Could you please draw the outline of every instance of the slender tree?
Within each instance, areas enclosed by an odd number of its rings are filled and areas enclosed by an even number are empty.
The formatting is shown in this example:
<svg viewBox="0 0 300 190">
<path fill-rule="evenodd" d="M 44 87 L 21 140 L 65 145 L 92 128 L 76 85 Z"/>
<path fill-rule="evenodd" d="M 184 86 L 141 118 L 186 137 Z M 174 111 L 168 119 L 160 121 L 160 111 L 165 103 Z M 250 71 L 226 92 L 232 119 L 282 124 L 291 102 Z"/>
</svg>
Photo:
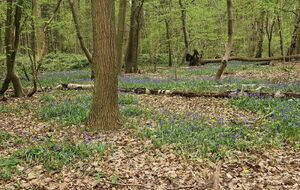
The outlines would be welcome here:
<svg viewBox="0 0 300 190">
<path fill-rule="evenodd" d="M 110 0 L 91 0 L 92 13 L 93 35 L 93 44 L 94 48 L 93 61 L 96 76 L 95 81 L 94 94 L 91 113 L 90 114 L 88 124 L 90 128 L 105 130 L 115 129 L 119 127 L 118 91 L 118 64 L 116 58 L 117 54 L 116 49 L 116 39 L 115 18 L 114 1 Z"/>
<path fill-rule="evenodd" d="M 120 74 L 121 70 L 123 64 L 122 60 L 123 56 L 123 46 L 125 31 L 126 12 L 127 4 L 127 0 L 120 0 L 120 5 L 119 9 L 118 22 L 117 39 L 117 62 L 119 65 L 119 72 Z"/>
<path fill-rule="evenodd" d="M 69 3 L 71 10 L 74 23 L 77 37 L 79 41 L 81 48 L 85 55 L 92 67 L 91 79 L 95 77 L 93 64 L 92 63 L 92 55 L 86 45 L 83 39 L 80 28 L 79 23 L 79 19 L 77 14 L 76 5 L 74 0 L 69 0 Z"/>
<path fill-rule="evenodd" d="M 187 14 L 186 8 L 182 2 L 182 0 L 178 0 L 181 11 L 181 15 L 182 29 L 184 38 L 184 42 L 185 48 L 183 57 L 182 61 L 182 65 L 184 63 L 185 59 L 186 56 L 189 50 L 189 40 L 190 42 L 189 35 L 187 29 L 187 25 L 186 16 L 187 18 L 186 14 Z"/>
<path fill-rule="evenodd" d="M 268 56 L 271 57 L 272 57 L 273 53 L 272 52 L 272 46 L 273 32 L 275 24 L 275 19 L 271 19 L 268 17 L 267 16 L 266 23 L 266 31 L 268 42 Z"/>
<path fill-rule="evenodd" d="M 262 57 L 263 49 L 264 33 L 264 27 L 265 15 L 266 15 L 265 11 L 262 11 L 260 17 L 260 19 L 258 23 L 259 26 L 258 39 L 256 50 L 256 54 L 255 56 L 256 58 L 260 58 Z"/>
<path fill-rule="evenodd" d="M 3 45 L 2 34 L 2 30 L 3 24 L 1 19 L 0 22 L 0 54 L 4 53 L 3 52 Z"/>
<path fill-rule="evenodd" d="M 14 88 L 14 92 L 16 97 L 20 97 L 24 95 L 24 94 L 21 82 L 15 70 L 15 61 L 19 45 L 21 29 L 21 25 L 20 20 L 21 22 L 22 12 L 23 0 L 19 0 L 16 2 L 15 9 L 15 13 L 14 17 L 13 14 L 14 0 L 7 0 L 7 11 L 6 16 L 5 31 L 5 35 L 6 57 L 6 63 L 7 71 L 5 80 L 0 91 L 0 95 L 3 95 L 5 93 L 9 86 L 10 82 L 12 82 Z"/>
<path fill-rule="evenodd" d="M 227 0 L 227 10 L 228 28 L 228 41 L 226 47 L 226 51 L 221 63 L 220 67 L 218 70 L 215 78 L 217 79 L 215 80 L 220 80 L 221 77 L 227 65 L 228 61 L 229 58 L 232 50 L 233 44 L 233 17 L 232 8 L 233 10 L 232 4 L 232 0 Z"/>
</svg>

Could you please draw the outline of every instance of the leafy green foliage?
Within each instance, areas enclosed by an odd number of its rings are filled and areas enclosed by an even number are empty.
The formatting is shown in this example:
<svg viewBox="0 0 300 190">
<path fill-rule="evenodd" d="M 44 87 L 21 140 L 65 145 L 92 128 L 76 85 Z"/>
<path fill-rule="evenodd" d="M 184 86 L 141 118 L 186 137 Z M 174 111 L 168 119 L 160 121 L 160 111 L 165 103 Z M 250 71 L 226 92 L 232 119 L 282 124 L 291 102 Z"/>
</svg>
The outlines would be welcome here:
<svg viewBox="0 0 300 190">
<path fill-rule="evenodd" d="M 70 70 L 81 69 L 86 68 L 90 66 L 89 63 L 84 55 L 79 54 L 75 54 L 55 53 L 49 53 L 45 58 L 41 67 L 42 71 L 63 71 Z"/>
</svg>

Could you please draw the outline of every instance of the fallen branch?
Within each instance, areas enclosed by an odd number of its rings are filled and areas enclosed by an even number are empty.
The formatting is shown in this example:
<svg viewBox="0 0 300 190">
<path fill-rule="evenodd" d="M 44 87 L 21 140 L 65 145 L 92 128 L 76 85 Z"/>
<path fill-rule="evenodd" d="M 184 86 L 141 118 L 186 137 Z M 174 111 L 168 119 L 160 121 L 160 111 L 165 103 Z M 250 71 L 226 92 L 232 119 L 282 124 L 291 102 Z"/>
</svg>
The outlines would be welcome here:
<svg viewBox="0 0 300 190">
<path fill-rule="evenodd" d="M 255 92 L 244 90 L 227 91 L 223 92 L 191 92 L 177 91 L 167 90 L 161 90 L 142 88 L 121 88 L 120 87 L 119 92 L 130 93 L 140 94 L 157 95 L 161 95 L 178 96 L 191 98 L 196 97 L 218 98 L 235 98 L 246 97 L 267 98 L 273 98 L 288 99 L 295 98 L 299 99 L 300 97 L 300 93 L 293 93 L 289 92 L 283 93 L 279 91 L 275 93 L 271 93 Z M 69 83 L 71 84 L 61 84 L 54 88 L 56 89 L 63 90 L 92 90 L 94 89 L 94 85 L 90 84 L 75 84 Z"/>
<path fill-rule="evenodd" d="M 297 59 L 300 58 L 300 54 L 295 54 L 297 55 L 285 56 L 275 57 L 261 58 L 257 58 L 239 57 L 230 57 L 229 56 L 228 61 L 235 61 L 252 62 L 265 62 L 276 61 L 280 61 L 284 60 L 285 61 L 289 61 L 293 59 Z M 201 63 L 202 65 L 210 63 L 218 63 L 222 62 L 222 61 L 221 57 L 220 59 L 205 59 L 201 60 Z"/>
<path fill-rule="evenodd" d="M 134 187 L 138 187 L 146 189 L 152 189 L 154 188 L 145 185 L 139 184 L 132 184 L 118 183 L 112 182 L 105 180 L 104 181 L 104 182 L 110 184 L 110 185 L 121 186 Z"/>
<path fill-rule="evenodd" d="M 145 189 L 156 189 L 156 188 L 148 186 L 141 184 L 132 184 L 120 183 L 116 183 L 105 180 L 104 182 L 109 184 L 112 185 L 118 186 L 129 187 L 139 187 Z M 180 186 L 182 187 L 170 188 L 166 188 L 166 190 L 175 190 L 190 189 L 197 187 L 195 186 Z"/>
</svg>

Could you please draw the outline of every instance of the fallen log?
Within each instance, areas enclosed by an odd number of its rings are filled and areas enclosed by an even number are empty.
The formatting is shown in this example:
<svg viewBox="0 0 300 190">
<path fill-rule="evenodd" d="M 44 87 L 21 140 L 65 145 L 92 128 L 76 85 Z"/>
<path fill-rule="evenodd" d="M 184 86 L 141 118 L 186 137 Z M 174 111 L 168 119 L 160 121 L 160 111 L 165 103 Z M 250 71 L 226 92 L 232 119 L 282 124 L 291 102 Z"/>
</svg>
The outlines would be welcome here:
<svg viewBox="0 0 300 190">
<path fill-rule="evenodd" d="M 281 60 L 289 61 L 293 59 L 298 59 L 300 58 L 300 54 L 296 54 L 296 55 L 275 57 L 261 58 L 257 58 L 239 57 L 230 57 L 229 56 L 228 61 L 235 61 L 252 62 L 262 62 L 279 61 L 283 61 Z M 220 58 L 218 59 L 202 59 L 201 62 L 202 65 L 210 63 L 219 63 L 223 60 Z"/>
<path fill-rule="evenodd" d="M 295 93 L 287 92 L 285 93 L 278 91 L 275 93 L 266 93 L 258 91 L 259 92 L 255 92 L 247 90 L 242 90 L 238 89 L 233 91 L 217 92 L 193 92 L 165 90 L 150 89 L 144 88 L 119 88 L 119 92 L 130 93 L 138 94 L 159 95 L 178 96 L 191 98 L 195 97 L 218 98 L 237 98 L 246 97 L 267 98 L 271 98 L 290 99 L 294 98 L 295 99 L 300 99 L 300 93 Z M 54 88 L 56 89 L 61 90 L 93 90 L 95 85 L 91 84 L 75 84 L 69 83 L 71 84 L 61 84 Z"/>
<path fill-rule="evenodd" d="M 192 92 L 174 91 L 168 90 L 159 90 L 143 88 L 137 88 L 133 89 L 119 89 L 120 92 L 132 93 L 139 94 L 160 95 L 178 96 L 191 98 L 196 97 L 217 98 L 237 98 L 246 97 L 267 98 L 275 98 L 286 99 L 290 99 L 294 98 L 295 99 L 299 99 L 300 97 L 300 93 L 289 93 L 291 92 L 283 93 L 279 91 L 275 93 L 274 93 L 252 92 L 247 90 L 240 90 L 221 92 L 202 92 L 198 93 Z"/>
</svg>

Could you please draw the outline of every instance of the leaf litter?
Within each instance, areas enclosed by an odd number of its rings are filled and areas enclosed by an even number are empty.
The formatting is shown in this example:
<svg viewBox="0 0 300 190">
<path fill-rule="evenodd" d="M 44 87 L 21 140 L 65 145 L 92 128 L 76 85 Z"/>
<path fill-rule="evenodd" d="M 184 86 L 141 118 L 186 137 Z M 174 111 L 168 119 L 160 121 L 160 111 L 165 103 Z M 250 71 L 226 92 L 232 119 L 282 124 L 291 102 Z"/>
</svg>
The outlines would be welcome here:
<svg viewBox="0 0 300 190">
<path fill-rule="evenodd" d="M 72 164 L 64 167 L 59 171 L 47 171 L 44 166 L 36 163 L 19 163 L 16 168 L 17 172 L 8 180 L 0 180 L 0 189 L 158 189 L 212 189 L 213 187 L 216 164 L 204 159 L 189 159 L 172 152 L 172 145 L 165 145 L 159 149 L 154 146 L 150 140 L 137 138 L 132 129 L 122 129 L 122 131 L 103 133 L 89 134 L 93 143 L 102 142 L 108 145 L 103 156 L 94 155 L 86 159 L 78 159 Z M 225 159 L 222 163 L 219 176 L 221 190 L 222 189 L 299 189 L 300 179 L 300 151 L 289 147 L 274 149 L 266 149 L 257 153 L 236 152 L 234 157 Z M 39 121 L 31 110 L 26 108 L 18 114 L 10 112 L 0 114 L 0 131 L 11 134 L 12 138 L 19 137 L 24 140 L 21 144 L 8 142 L 5 148 L 0 148 L 0 157 L 8 157 L 15 151 L 39 142 L 46 138 L 65 139 L 72 139 L 76 141 L 84 141 L 86 135 L 84 126 L 80 126 L 64 128 L 56 124 Z M 144 95 L 139 96 L 140 106 L 167 110 L 171 112 L 183 113 L 187 111 L 204 113 L 209 118 L 215 119 L 221 116 L 227 121 L 240 119 L 241 111 L 224 105 L 224 100 L 197 98 L 193 100 L 177 97 L 149 96 Z M 26 102 L 30 104 L 30 108 L 36 108 L 39 104 L 38 97 L 31 99 L 9 99 L 5 106 L 20 105 Z M 241 112 L 248 120 L 257 117 L 251 113 Z"/>
</svg>

